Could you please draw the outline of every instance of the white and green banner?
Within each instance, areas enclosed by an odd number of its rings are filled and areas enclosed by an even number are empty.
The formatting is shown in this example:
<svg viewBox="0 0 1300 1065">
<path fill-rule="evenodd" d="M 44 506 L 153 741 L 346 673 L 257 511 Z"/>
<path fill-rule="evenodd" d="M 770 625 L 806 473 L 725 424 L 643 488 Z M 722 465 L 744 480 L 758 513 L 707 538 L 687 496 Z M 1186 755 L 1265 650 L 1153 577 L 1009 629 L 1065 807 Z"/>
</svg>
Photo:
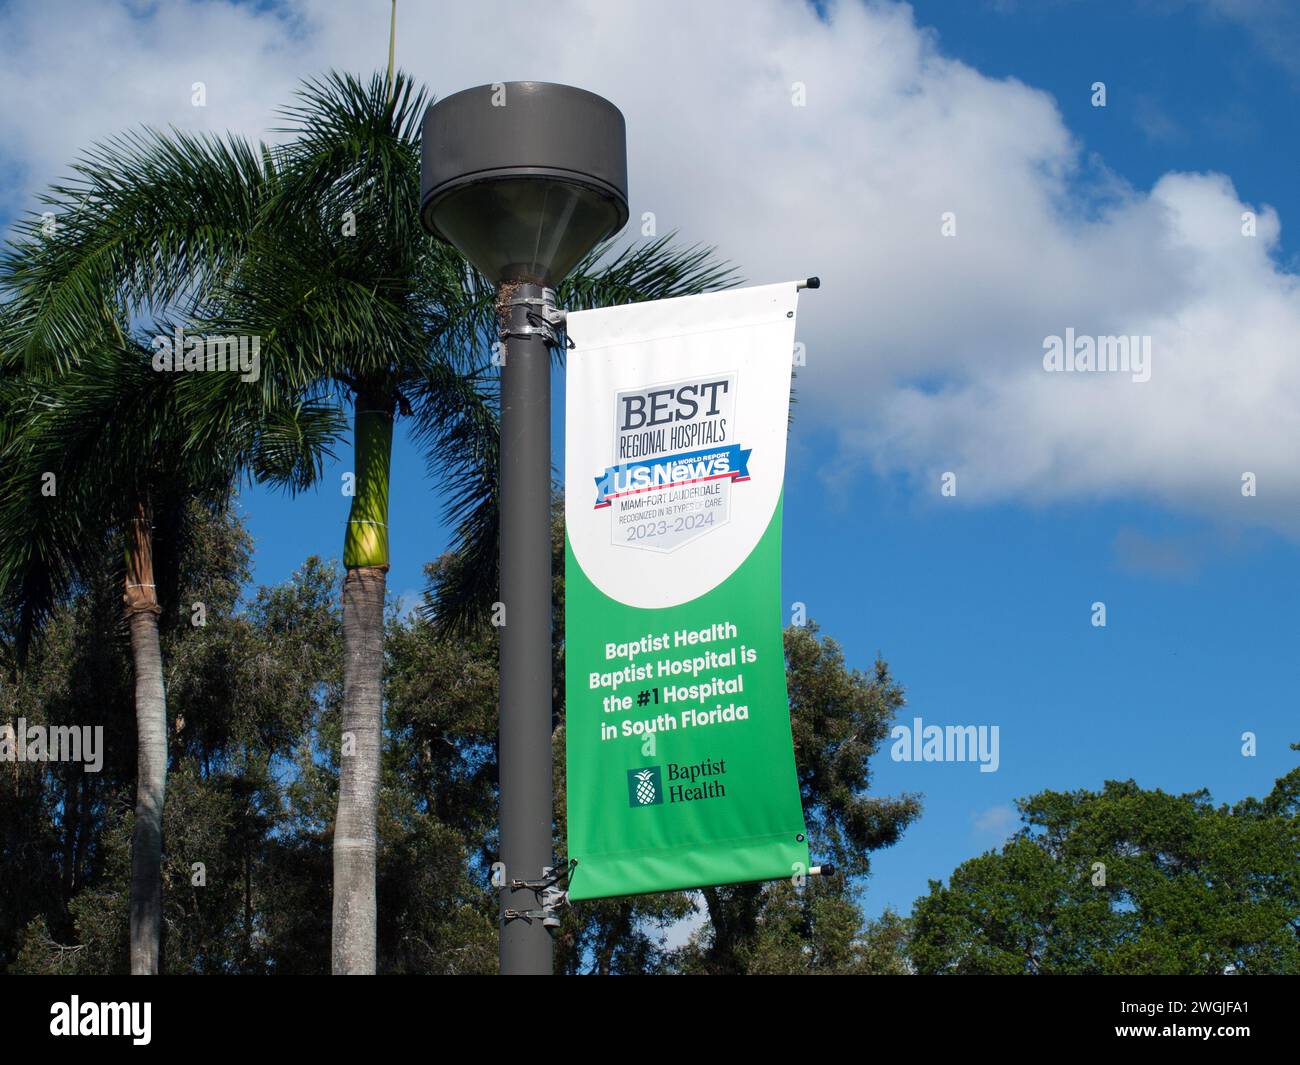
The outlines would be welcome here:
<svg viewBox="0 0 1300 1065">
<path fill-rule="evenodd" d="M 572 313 L 566 328 L 576 347 L 568 353 L 566 416 L 566 666 L 568 855 L 573 861 L 569 897 L 580 899 L 787 877 L 808 872 L 808 850 L 793 753 L 784 665 L 780 588 L 782 501 L 797 287 L 793 283 Z"/>
</svg>

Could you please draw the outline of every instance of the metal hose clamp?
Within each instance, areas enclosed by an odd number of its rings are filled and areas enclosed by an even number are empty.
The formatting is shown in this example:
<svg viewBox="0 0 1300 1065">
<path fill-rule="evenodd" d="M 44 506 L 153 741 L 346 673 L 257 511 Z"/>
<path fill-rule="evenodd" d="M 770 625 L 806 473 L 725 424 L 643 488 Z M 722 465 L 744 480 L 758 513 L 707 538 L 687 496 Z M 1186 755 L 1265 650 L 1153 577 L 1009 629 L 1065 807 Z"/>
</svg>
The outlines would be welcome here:
<svg viewBox="0 0 1300 1065">
<path fill-rule="evenodd" d="M 508 308 L 526 307 L 528 324 L 511 328 L 498 328 L 498 339 L 541 337 L 549 347 L 563 347 L 560 335 L 566 323 L 566 312 L 556 307 L 556 295 L 554 289 L 543 288 L 541 297 L 520 297 L 504 301 L 501 306 Z M 570 340 L 567 347 L 574 347 Z"/>
</svg>

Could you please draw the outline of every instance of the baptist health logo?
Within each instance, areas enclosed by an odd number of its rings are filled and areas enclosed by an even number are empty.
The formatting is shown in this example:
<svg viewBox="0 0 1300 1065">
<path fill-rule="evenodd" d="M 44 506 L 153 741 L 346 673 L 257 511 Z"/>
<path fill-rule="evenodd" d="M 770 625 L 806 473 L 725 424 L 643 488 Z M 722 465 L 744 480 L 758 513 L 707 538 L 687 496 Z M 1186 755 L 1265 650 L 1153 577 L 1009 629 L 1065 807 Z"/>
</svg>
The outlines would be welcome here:
<svg viewBox="0 0 1300 1065">
<path fill-rule="evenodd" d="M 646 768 L 628 770 L 629 807 L 638 807 L 662 804 L 663 796 L 660 766 L 651 766 Z"/>
</svg>

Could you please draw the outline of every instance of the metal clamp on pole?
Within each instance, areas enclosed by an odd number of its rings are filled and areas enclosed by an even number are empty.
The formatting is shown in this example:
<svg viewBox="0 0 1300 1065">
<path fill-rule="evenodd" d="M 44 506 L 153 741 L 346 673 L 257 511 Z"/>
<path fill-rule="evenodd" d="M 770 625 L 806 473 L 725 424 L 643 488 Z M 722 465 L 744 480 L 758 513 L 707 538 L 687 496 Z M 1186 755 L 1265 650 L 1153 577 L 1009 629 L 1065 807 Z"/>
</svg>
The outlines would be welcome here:
<svg viewBox="0 0 1300 1065">
<path fill-rule="evenodd" d="M 511 890 L 532 889 L 539 900 L 539 908 L 525 910 L 507 909 L 503 911 L 503 919 L 508 922 L 512 920 L 523 920 L 531 924 L 533 919 L 539 919 L 544 927 L 554 929 L 560 926 L 559 909 L 568 903 L 567 891 L 560 886 L 560 882 L 567 880 L 572 864 L 562 869 L 547 866 L 542 869 L 542 877 L 538 880 L 510 880 L 509 886 Z"/>
<path fill-rule="evenodd" d="M 498 327 L 498 338 L 505 340 L 514 337 L 522 338 L 540 336 L 549 347 L 562 347 L 559 334 L 563 330 L 566 320 L 566 312 L 557 308 L 555 290 L 544 286 L 541 298 L 532 296 L 511 298 L 501 301 L 501 308 L 527 307 L 527 324 L 510 328 Z M 568 347 L 573 348 L 573 341 L 568 341 Z"/>
</svg>

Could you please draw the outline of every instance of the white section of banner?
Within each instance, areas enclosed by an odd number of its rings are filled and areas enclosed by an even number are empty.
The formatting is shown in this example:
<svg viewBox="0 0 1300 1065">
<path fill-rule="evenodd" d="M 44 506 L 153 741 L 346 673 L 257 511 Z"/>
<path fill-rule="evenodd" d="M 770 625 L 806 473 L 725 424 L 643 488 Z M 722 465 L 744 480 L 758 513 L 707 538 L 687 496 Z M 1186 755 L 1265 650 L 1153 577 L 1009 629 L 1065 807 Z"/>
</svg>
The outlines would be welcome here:
<svg viewBox="0 0 1300 1065">
<path fill-rule="evenodd" d="M 797 295 L 796 282 L 569 313 L 566 330 L 576 346 L 567 353 L 565 514 L 567 534 L 578 563 L 597 588 L 617 601 L 644 609 L 672 606 L 697 598 L 729 577 L 754 548 L 771 522 L 783 484 Z"/>
</svg>

